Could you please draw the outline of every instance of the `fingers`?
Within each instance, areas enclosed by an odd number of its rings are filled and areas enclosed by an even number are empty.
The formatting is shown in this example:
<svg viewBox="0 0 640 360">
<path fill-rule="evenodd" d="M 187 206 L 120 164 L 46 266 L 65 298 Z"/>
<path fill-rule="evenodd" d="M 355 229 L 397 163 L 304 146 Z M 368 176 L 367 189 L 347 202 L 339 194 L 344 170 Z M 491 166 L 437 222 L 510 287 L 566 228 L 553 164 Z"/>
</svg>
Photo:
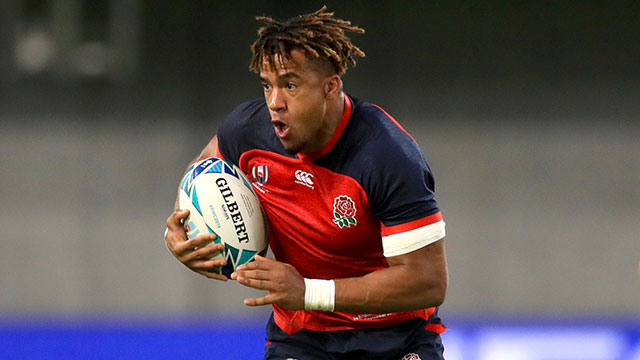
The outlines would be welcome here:
<svg viewBox="0 0 640 360">
<path fill-rule="evenodd" d="M 205 271 L 209 271 L 213 269 L 218 268 L 227 264 L 227 261 L 224 259 L 199 259 L 188 262 L 188 266 L 191 268 Z"/>
<path fill-rule="evenodd" d="M 276 261 L 270 262 L 263 260 L 267 259 L 262 257 L 254 262 L 244 264 L 238 267 L 235 272 L 231 274 L 231 278 L 237 281 L 241 284 L 245 286 L 261 290 L 273 291 L 277 291 L 277 282 L 282 278 L 278 276 L 283 272 L 274 269 L 276 264 L 280 264 Z"/>
<path fill-rule="evenodd" d="M 197 248 L 201 248 L 205 246 L 214 242 L 217 237 L 217 235 L 213 233 L 208 233 L 206 234 L 202 234 L 188 240 L 186 243 L 187 246 L 197 249 Z"/>
<path fill-rule="evenodd" d="M 229 279 L 226 276 L 218 273 L 220 267 L 227 265 L 227 261 L 223 259 L 215 259 L 213 260 L 195 260 L 188 262 L 183 262 L 188 268 L 197 273 L 211 279 L 226 281 Z"/>
<path fill-rule="evenodd" d="M 237 270 L 236 268 L 236 272 L 232 273 L 232 278 L 234 276 L 246 279 L 265 280 L 270 280 L 270 274 L 268 271 L 260 270 Z"/>
<path fill-rule="evenodd" d="M 263 297 L 258 298 L 254 298 L 244 299 L 243 303 L 248 306 L 258 306 L 269 305 L 275 303 L 276 299 L 276 297 L 270 294 Z"/>
<path fill-rule="evenodd" d="M 217 244 L 213 243 L 217 237 L 215 234 L 203 234 L 189 239 L 184 228 L 184 220 L 189 214 L 189 209 L 175 211 L 166 219 L 167 230 L 165 237 L 165 241 L 169 249 L 177 259 L 193 271 L 208 278 L 224 281 L 229 280 L 226 276 L 218 273 L 220 267 L 226 265 L 227 261 L 223 259 L 211 259 L 224 250 L 225 246 L 221 243 Z"/>
<path fill-rule="evenodd" d="M 273 279 L 275 273 L 273 271 L 277 266 L 282 264 L 272 259 L 263 257 L 257 254 L 254 261 L 240 265 L 236 268 L 235 272 L 231 274 L 231 278 L 237 281 L 243 285 L 262 290 L 273 290 L 269 285 Z"/>
<path fill-rule="evenodd" d="M 178 259 L 193 271 L 208 278 L 218 280 L 227 281 L 228 279 L 225 275 L 219 274 L 219 268 L 227 265 L 227 261 L 224 259 L 211 259 L 211 257 L 217 255 L 221 249 L 224 249 L 224 244 L 213 244 L 190 253 L 184 257 Z M 201 257 L 197 255 L 201 253 Z"/>
<path fill-rule="evenodd" d="M 239 274 L 237 273 L 232 274 L 232 280 L 235 276 L 235 280 L 239 283 L 245 286 L 260 290 L 265 290 L 269 291 L 274 290 L 274 285 L 272 281 L 265 276 L 262 278 L 254 278 L 248 277 L 241 273 Z"/>
<path fill-rule="evenodd" d="M 258 262 L 271 265 L 271 264 L 276 263 L 278 262 L 274 259 L 269 258 L 256 254 L 254 258 L 256 262 Z"/>
<path fill-rule="evenodd" d="M 254 259 L 255 261 L 250 262 L 240 265 L 236 270 L 256 270 L 260 269 L 265 270 L 271 269 L 277 262 L 276 260 L 264 257 L 259 255 L 255 255 Z"/>
<path fill-rule="evenodd" d="M 195 272 L 201 275 L 211 279 L 219 280 L 223 281 L 227 281 L 228 279 L 225 275 L 219 274 L 213 271 L 209 270 L 210 271 L 191 269 Z"/>
<path fill-rule="evenodd" d="M 270 290 L 270 282 L 266 280 L 258 279 L 248 279 L 240 276 L 238 282 L 245 286 L 260 290 Z"/>
<path fill-rule="evenodd" d="M 173 244 L 174 251 L 173 251 L 176 256 L 183 257 L 214 242 L 217 237 L 215 234 L 202 234 L 178 244 Z M 223 249 L 215 248 L 220 250 L 224 249 L 224 245 L 222 248 Z"/>
<path fill-rule="evenodd" d="M 221 243 L 217 244 L 208 244 L 204 243 L 206 244 L 196 246 L 187 244 L 180 258 L 182 262 L 187 262 L 204 259 L 206 260 L 211 258 L 217 255 L 221 252 L 224 251 L 225 245 Z M 195 248 L 197 250 L 192 250 Z"/>
<path fill-rule="evenodd" d="M 236 269 L 231 278 L 237 280 L 241 285 L 260 290 L 265 290 L 270 293 L 264 297 L 245 299 L 244 304 L 248 306 L 259 306 L 271 304 L 276 304 L 290 310 L 298 310 L 304 308 L 304 279 L 293 266 L 271 259 L 260 256 L 256 256 L 254 262 L 244 264 Z"/>
<path fill-rule="evenodd" d="M 179 210 L 173 212 L 166 221 L 167 229 L 164 239 L 167 247 L 173 254 L 177 256 L 176 252 L 176 248 L 179 244 L 183 243 L 188 240 L 186 232 L 182 224 L 181 220 L 185 218 L 189 214 L 189 210 Z"/>
<path fill-rule="evenodd" d="M 186 218 L 189 214 L 189 210 L 188 209 L 185 209 L 181 210 L 177 210 L 172 213 L 166 221 L 167 228 L 171 231 L 171 230 L 175 230 L 177 228 L 181 228 L 183 227 L 182 220 Z"/>
<path fill-rule="evenodd" d="M 231 275 L 231 278 L 237 281 L 241 284 L 250 287 L 262 290 L 269 290 L 266 284 L 271 278 L 269 270 L 271 270 L 274 264 L 266 260 L 271 260 L 258 255 L 256 255 L 254 261 L 240 265 L 236 269 Z"/>
</svg>

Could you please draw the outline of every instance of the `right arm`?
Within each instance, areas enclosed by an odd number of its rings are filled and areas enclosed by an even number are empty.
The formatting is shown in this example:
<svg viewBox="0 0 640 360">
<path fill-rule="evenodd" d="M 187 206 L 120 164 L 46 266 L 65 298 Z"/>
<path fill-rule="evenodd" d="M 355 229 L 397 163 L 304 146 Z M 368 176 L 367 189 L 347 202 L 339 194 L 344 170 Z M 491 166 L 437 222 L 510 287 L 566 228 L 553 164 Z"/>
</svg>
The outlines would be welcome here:
<svg viewBox="0 0 640 360">
<path fill-rule="evenodd" d="M 192 239 L 188 239 L 183 223 L 184 219 L 189 215 L 189 210 L 179 210 L 179 196 L 177 195 L 173 212 L 166 221 L 167 229 L 165 237 L 166 246 L 173 255 L 181 262 L 191 270 L 208 278 L 226 281 L 227 277 L 215 272 L 213 268 L 226 265 L 226 260 L 210 260 L 210 258 L 224 249 L 224 244 L 211 244 L 215 238 L 215 234 L 204 234 L 196 236 Z M 197 157 L 192 160 L 187 166 L 187 168 L 199 160 L 204 158 L 217 156 L 218 152 L 218 143 L 217 136 L 214 136 Z"/>
</svg>

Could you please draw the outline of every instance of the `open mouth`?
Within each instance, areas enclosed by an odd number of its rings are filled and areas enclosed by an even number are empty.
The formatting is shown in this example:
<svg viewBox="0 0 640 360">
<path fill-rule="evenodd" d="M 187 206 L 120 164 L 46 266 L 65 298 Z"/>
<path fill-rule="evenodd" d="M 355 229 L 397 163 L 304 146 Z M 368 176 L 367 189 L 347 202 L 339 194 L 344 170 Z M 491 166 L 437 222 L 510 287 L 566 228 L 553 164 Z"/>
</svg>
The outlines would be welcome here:
<svg viewBox="0 0 640 360">
<path fill-rule="evenodd" d="M 284 122 L 277 120 L 272 120 L 272 123 L 274 127 L 276 135 L 280 138 L 283 138 L 287 136 L 290 130 L 290 127 L 285 124 Z"/>
</svg>

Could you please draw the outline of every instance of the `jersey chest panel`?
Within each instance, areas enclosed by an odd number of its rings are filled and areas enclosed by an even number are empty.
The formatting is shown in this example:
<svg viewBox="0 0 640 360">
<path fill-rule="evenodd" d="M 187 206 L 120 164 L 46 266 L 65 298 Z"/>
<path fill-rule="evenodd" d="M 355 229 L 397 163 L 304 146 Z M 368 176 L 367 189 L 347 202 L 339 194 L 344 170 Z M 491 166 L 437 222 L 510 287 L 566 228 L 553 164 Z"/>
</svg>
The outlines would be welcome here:
<svg viewBox="0 0 640 360">
<path fill-rule="evenodd" d="M 382 249 L 379 221 L 373 217 L 366 193 L 355 179 L 316 165 L 311 162 L 287 157 L 272 152 L 261 150 L 250 150 L 240 157 L 239 166 L 251 179 L 270 223 L 270 247 L 278 260 L 291 264 L 305 277 L 328 279 L 359 276 L 387 266 Z"/>
</svg>

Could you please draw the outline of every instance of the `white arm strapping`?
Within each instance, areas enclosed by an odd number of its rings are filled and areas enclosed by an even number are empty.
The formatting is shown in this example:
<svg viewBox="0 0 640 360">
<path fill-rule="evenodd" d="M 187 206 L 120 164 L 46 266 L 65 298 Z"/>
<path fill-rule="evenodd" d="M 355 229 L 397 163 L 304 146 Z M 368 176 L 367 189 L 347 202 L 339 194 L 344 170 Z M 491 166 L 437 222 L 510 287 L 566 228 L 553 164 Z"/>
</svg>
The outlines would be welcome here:
<svg viewBox="0 0 640 360">
<path fill-rule="evenodd" d="M 305 310 L 315 310 L 334 311 L 335 305 L 335 282 L 332 280 L 308 279 L 304 278 L 305 286 L 305 293 L 304 304 Z"/>
<path fill-rule="evenodd" d="M 438 221 L 438 222 L 408 231 L 382 237 L 382 242 L 384 254 L 385 257 L 389 257 L 401 255 L 408 253 L 428 245 L 445 237 L 445 222 L 442 220 Z"/>
</svg>

